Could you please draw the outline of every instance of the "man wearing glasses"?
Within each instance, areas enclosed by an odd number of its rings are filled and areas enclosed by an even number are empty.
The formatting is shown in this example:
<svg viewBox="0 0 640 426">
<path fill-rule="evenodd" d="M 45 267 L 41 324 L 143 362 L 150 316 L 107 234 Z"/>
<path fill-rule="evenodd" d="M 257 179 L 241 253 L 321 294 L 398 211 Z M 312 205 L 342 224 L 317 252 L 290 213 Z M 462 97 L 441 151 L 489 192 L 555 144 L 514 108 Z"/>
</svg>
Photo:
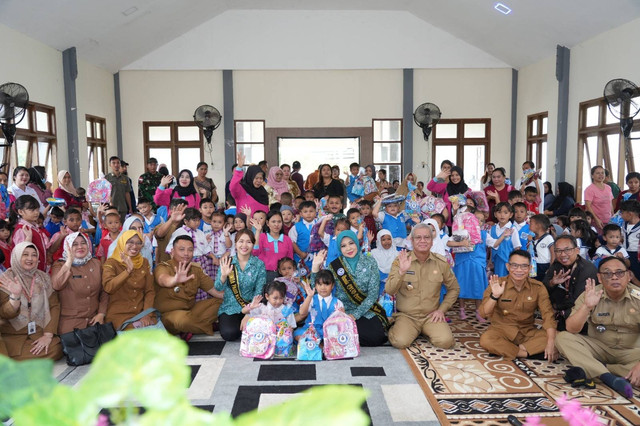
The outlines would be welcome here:
<svg viewBox="0 0 640 426">
<path fill-rule="evenodd" d="M 588 279 L 584 293 L 578 298 L 570 316 L 566 321 L 566 331 L 559 333 L 556 346 L 572 365 L 579 368 L 577 373 L 573 368 L 575 378 L 589 379 L 598 377 L 607 385 L 628 398 L 633 397 L 632 386 L 640 386 L 640 348 L 637 344 L 640 333 L 640 288 L 630 284 L 631 275 L 625 264 L 617 257 L 612 256 L 601 261 L 598 275 L 602 285 L 597 285 L 593 279 Z M 577 334 L 586 323 L 588 327 L 588 336 Z"/>
<path fill-rule="evenodd" d="M 432 345 L 442 348 L 451 348 L 455 343 L 452 332 L 446 321 L 445 314 L 451 307 L 458 297 L 460 290 L 457 280 L 445 258 L 431 251 L 432 243 L 431 226 L 421 223 L 413 227 L 410 236 L 413 246 L 412 252 L 401 251 L 393 263 L 385 287 L 387 293 L 396 296 L 397 313 L 393 314 L 395 321 L 389 332 L 389 340 L 395 348 L 406 349 L 421 333 L 428 337 Z M 443 283 L 448 291 L 440 303 L 440 296 Z"/>
<path fill-rule="evenodd" d="M 528 252 L 523 250 L 515 250 L 510 253 L 507 269 L 509 273 L 507 277 L 491 276 L 489 287 L 485 291 L 482 303 L 479 308 L 479 314 L 483 317 L 491 320 L 491 324 L 485 333 L 480 337 L 480 344 L 484 349 L 493 354 L 498 355 L 510 360 L 519 357 L 528 357 L 544 353 L 544 358 L 551 362 L 557 359 L 558 354 L 555 348 L 556 328 L 556 323 L 547 290 L 542 283 L 529 277 L 531 266 L 531 258 Z M 542 329 L 538 329 L 534 323 L 534 314 L 536 310 L 540 311 L 543 320 Z"/>
<path fill-rule="evenodd" d="M 543 281 L 549 292 L 549 298 L 556 314 L 556 319 L 558 323 L 558 331 L 565 331 L 565 321 L 570 315 L 575 302 L 585 289 L 585 283 L 589 279 L 597 280 L 597 271 L 595 266 L 590 262 L 579 256 L 579 250 L 575 237 L 568 235 L 562 235 L 557 238 L 552 249 L 555 255 L 555 259 L 544 277 Z M 587 333 L 585 328 L 583 334 Z"/>
</svg>

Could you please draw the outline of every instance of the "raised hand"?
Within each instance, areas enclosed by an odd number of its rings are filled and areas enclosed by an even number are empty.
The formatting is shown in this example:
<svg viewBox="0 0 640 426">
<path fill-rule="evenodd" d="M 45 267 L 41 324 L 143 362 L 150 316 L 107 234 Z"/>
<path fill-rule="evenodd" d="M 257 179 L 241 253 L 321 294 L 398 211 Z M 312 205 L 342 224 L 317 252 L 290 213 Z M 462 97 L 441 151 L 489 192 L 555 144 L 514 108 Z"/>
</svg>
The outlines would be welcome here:
<svg viewBox="0 0 640 426">
<path fill-rule="evenodd" d="M 256 295 L 253 299 L 250 305 L 249 304 L 249 309 L 252 310 L 256 308 L 260 305 L 263 298 L 263 296 L 261 295 Z"/>
<path fill-rule="evenodd" d="M 258 232 L 262 232 L 263 227 L 259 220 L 253 218 L 251 219 L 250 220 L 250 225 Z"/>
<path fill-rule="evenodd" d="M 10 279 L 5 273 L 0 279 L 0 288 L 5 288 L 3 289 L 8 290 L 9 294 L 16 296 L 21 294 L 23 290 L 22 286 L 16 280 Z"/>
<path fill-rule="evenodd" d="M 327 256 L 327 250 L 325 249 L 314 254 L 312 264 L 312 271 L 316 271 L 315 272 L 319 271 L 321 267 L 324 263 Z"/>
<path fill-rule="evenodd" d="M 246 160 L 246 156 L 241 152 L 239 150 L 236 155 L 236 160 L 237 158 L 236 164 L 237 162 L 237 167 L 241 167 L 240 168 L 244 166 Z"/>
<path fill-rule="evenodd" d="M 324 216 L 323 216 L 321 220 L 324 221 L 332 220 L 333 218 L 333 214 L 328 214 Z"/>
<path fill-rule="evenodd" d="M 438 173 L 436 177 L 441 178 L 439 179 L 445 180 L 449 177 L 451 173 L 450 170 L 441 170 L 440 173 Z"/>
<path fill-rule="evenodd" d="M 487 191 L 487 195 L 491 198 L 495 200 L 497 201 L 495 202 L 499 202 L 499 195 L 497 191 Z"/>
<path fill-rule="evenodd" d="M 584 303 L 590 310 L 596 307 L 600 300 L 603 294 L 603 289 L 596 291 L 595 286 L 596 288 L 595 280 L 591 278 L 587 278 L 585 285 L 585 296 Z"/>
<path fill-rule="evenodd" d="M 179 262 L 178 267 L 173 267 L 176 274 L 174 277 L 174 285 L 177 284 L 184 283 L 194 278 L 195 276 L 194 274 L 188 275 L 191 266 L 191 262 Z"/>
<path fill-rule="evenodd" d="M 241 207 L 240 211 L 248 217 L 246 218 L 251 218 L 252 214 L 252 212 L 251 208 L 245 205 L 246 206 Z"/>
<path fill-rule="evenodd" d="M 498 275 L 492 275 L 489 284 L 491 288 L 491 292 L 493 296 L 497 298 L 503 295 L 505 289 L 506 281 L 504 281 L 500 282 Z"/>
<path fill-rule="evenodd" d="M 134 267 L 132 262 L 129 256 L 125 254 L 125 253 L 121 251 L 120 254 L 123 262 L 125 266 L 128 273 L 130 273 L 133 271 Z"/>
<path fill-rule="evenodd" d="M 232 228 L 232 225 L 227 223 L 223 227 L 223 233 L 225 234 L 229 234 Z"/>
<path fill-rule="evenodd" d="M 182 205 L 176 206 L 173 210 L 172 208 L 171 216 L 171 220 L 175 223 L 182 223 L 183 220 L 185 216 L 184 211 L 186 209 L 187 205 Z"/>
<path fill-rule="evenodd" d="M 367 238 L 370 245 L 374 240 L 374 233 L 370 230 L 368 230 L 367 233 Z"/>
<path fill-rule="evenodd" d="M 220 259 L 220 263 L 221 277 L 224 277 L 226 281 L 226 278 L 231 273 L 232 269 L 232 261 L 230 256 L 228 257 L 224 257 Z"/>
<path fill-rule="evenodd" d="M 306 293 L 306 297 L 309 298 L 309 297 L 313 297 L 315 293 L 315 289 L 310 286 L 310 284 L 305 281 L 302 281 L 303 287 Z"/>
<path fill-rule="evenodd" d="M 75 257 L 73 253 L 73 251 L 70 247 L 66 247 L 64 251 L 67 257 L 65 264 L 69 267 L 71 267 L 74 259 Z"/>
<path fill-rule="evenodd" d="M 571 274 L 571 270 L 557 270 L 559 271 L 554 271 L 553 276 L 550 281 L 550 284 L 554 285 L 558 285 L 562 284 L 568 280 L 569 279 L 570 279 Z"/>
<path fill-rule="evenodd" d="M 404 250 L 403 250 L 399 252 L 397 257 L 398 261 L 399 272 L 401 275 L 404 274 L 410 269 L 411 265 L 411 261 L 410 256 L 408 251 Z"/>
<path fill-rule="evenodd" d="M 170 175 L 166 175 L 168 176 L 163 176 L 161 179 L 160 186 L 163 186 L 164 188 L 168 188 L 171 184 L 173 180 L 173 177 Z"/>
</svg>

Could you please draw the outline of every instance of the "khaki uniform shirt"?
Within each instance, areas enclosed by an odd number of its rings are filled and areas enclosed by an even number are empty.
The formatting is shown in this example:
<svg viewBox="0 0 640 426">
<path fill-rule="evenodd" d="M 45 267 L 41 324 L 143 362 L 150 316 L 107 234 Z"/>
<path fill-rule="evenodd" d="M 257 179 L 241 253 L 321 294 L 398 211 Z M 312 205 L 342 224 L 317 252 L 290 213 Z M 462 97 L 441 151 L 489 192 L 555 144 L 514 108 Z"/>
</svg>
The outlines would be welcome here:
<svg viewBox="0 0 640 426">
<path fill-rule="evenodd" d="M 168 261 L 160 263 L 156 268 L 154 272 L 155 280 L 155 296 L 154 307 L 162 313 L 178 310 L 188 310 L 192 309 L 196 302 L 195 298 L 198 288 L 208 293 L 214 286 L 214 281 L 208 276 L 204 272 L 198 264 L 192 262 L 187 275 L 194 275 L 194 278 L 170 288 L 164 287 L 158 285 L 158 278 L 163 275 L 175 276 L 175 270 L 178 266 L 178 262 L 172 259 Z M 177 287 L 179 291 L 174 291 Z"/>
<path fill-rule="evenodd" d="M 604 291 L 600 300 L 587 319 L 588 329 L 588 335 L 604 343 L 608 346 L 615 349 L 628 349 L 640 347 L 639 339 L 640 335 L 640 288 L 632 284 L 628 284 L 622 299 L 616 302 L 609 298 Z M 574 314 L 584 304 L 585 292 L 576 299 Z M 603 289 L 603 285 L 597 285 L 596 291 Z"/>
<path fill-rule="evenodd" d="M 523 332 L 535 328 L 534 321 L 534 312 L 539 309 L 543 320 L 542 329 L 556 329 L 557 324 L 554 318 L 554 312 L 549 299 L 548 292 L 543 283 L 528 277 L 521 290 L 517 291 L 511 277 L 501 277 L 500 281 L 506 280 L 505 291 L 496 303 L 490 318 L 492 328 L 502 331 L 509 340 L 514 340 L 519 332 Z M 491 295 L 490 285 L 485 291 L 480 311 L 484 313 L 484 307 Z"/>
<path fill-rule="evenodd" d="M 126 196 L 131 190 L 128 176 L 121 173 L 119 176 L 116 176 L 112 173 L 108 173 L 104 178 L 111 183 L 111 205 L 118 209 L 119 212 L 127 212 L 129 208 L 126 201 Z"/>
<path fill-rule="evenodd" d="M 156 236 L 157 245 L 156 252 L 156 262 L 158 265 L 163 262 L 167 262 L 171 260 L 171 254 L 166 253 L 166 249 L 170 240 L 171 240 L 173 233 L 178 227 L 175 223 L 171 223 L 167 232 L 164 237 L 160 237 Z M 167 220 L 171 221 L 170 216 Z"/>
<path fill-rule="evenodd" d="M 443 256 L 431 252 L 428 257 L 422 264 L 416 257 L 414 253 L 410 251 L 411 266 L 403 276 L 399 272 L 398 258 L 393 263 L 384 290 L 391 295 L 396 295 L 396 304 L 398 313 L 393 315 L 407 316 L 417 319 L 422 319 L 435 310 L 439 309 L 445 312 L 449 310 L 458 297 L 460 290 L 458 282 L 449 265 Z M 447 292 L 441 304 L 439 301 L 443 282 L 447 290 Z"/>
</svg>

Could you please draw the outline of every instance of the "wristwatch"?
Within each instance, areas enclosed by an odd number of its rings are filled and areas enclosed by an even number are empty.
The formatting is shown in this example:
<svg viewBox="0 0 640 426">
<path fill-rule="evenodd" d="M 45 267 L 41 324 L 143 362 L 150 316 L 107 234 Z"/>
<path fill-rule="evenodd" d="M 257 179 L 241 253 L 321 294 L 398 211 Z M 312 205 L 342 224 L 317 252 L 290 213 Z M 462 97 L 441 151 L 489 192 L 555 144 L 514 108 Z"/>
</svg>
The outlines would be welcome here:
<svg viewBox="0 0 640 426">
<path fill-rule="evenodd" d="M 495 297 L 492 292 L 490 295 L 490 299 L 494 300 L 495 301 L 499 301 L 499 297 Z"/>
</svg>

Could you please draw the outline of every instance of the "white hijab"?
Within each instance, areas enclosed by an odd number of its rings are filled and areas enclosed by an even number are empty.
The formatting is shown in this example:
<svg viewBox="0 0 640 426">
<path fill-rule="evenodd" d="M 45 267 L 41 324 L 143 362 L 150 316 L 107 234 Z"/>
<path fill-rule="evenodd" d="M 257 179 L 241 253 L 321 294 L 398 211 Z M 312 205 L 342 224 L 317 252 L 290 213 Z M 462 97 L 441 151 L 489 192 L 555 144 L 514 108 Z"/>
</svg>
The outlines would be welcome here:
<svg viewBox="0 0 640 426">
<path fill-rule="evenodd" d="M 377 245 L 375 249 L 371 250 L 371 255 L 376 261 L 378 265 L 380 272 L 388 274 L 390 273 L 391 266 L 398 254 L 398 252 L 391 233 L 389 230 L 383 229 L 378 232 L 377 237 Z M 392 244 L 390 248 L 385 250 L 382 246 L 381 240 L 384 235 L 391 237 Z"/>
<path fill-rule="evenodd" d="M 422 223 L 433 226 L 436 232 L 436 237 L 433 238 L 433 242 L 432 247 L 430 251 L 444 256 L 446 255 L 446 248 L 440 236 L 440 230 L 437 221 L 430 218 L 423 221 Z"/>
</svg>

